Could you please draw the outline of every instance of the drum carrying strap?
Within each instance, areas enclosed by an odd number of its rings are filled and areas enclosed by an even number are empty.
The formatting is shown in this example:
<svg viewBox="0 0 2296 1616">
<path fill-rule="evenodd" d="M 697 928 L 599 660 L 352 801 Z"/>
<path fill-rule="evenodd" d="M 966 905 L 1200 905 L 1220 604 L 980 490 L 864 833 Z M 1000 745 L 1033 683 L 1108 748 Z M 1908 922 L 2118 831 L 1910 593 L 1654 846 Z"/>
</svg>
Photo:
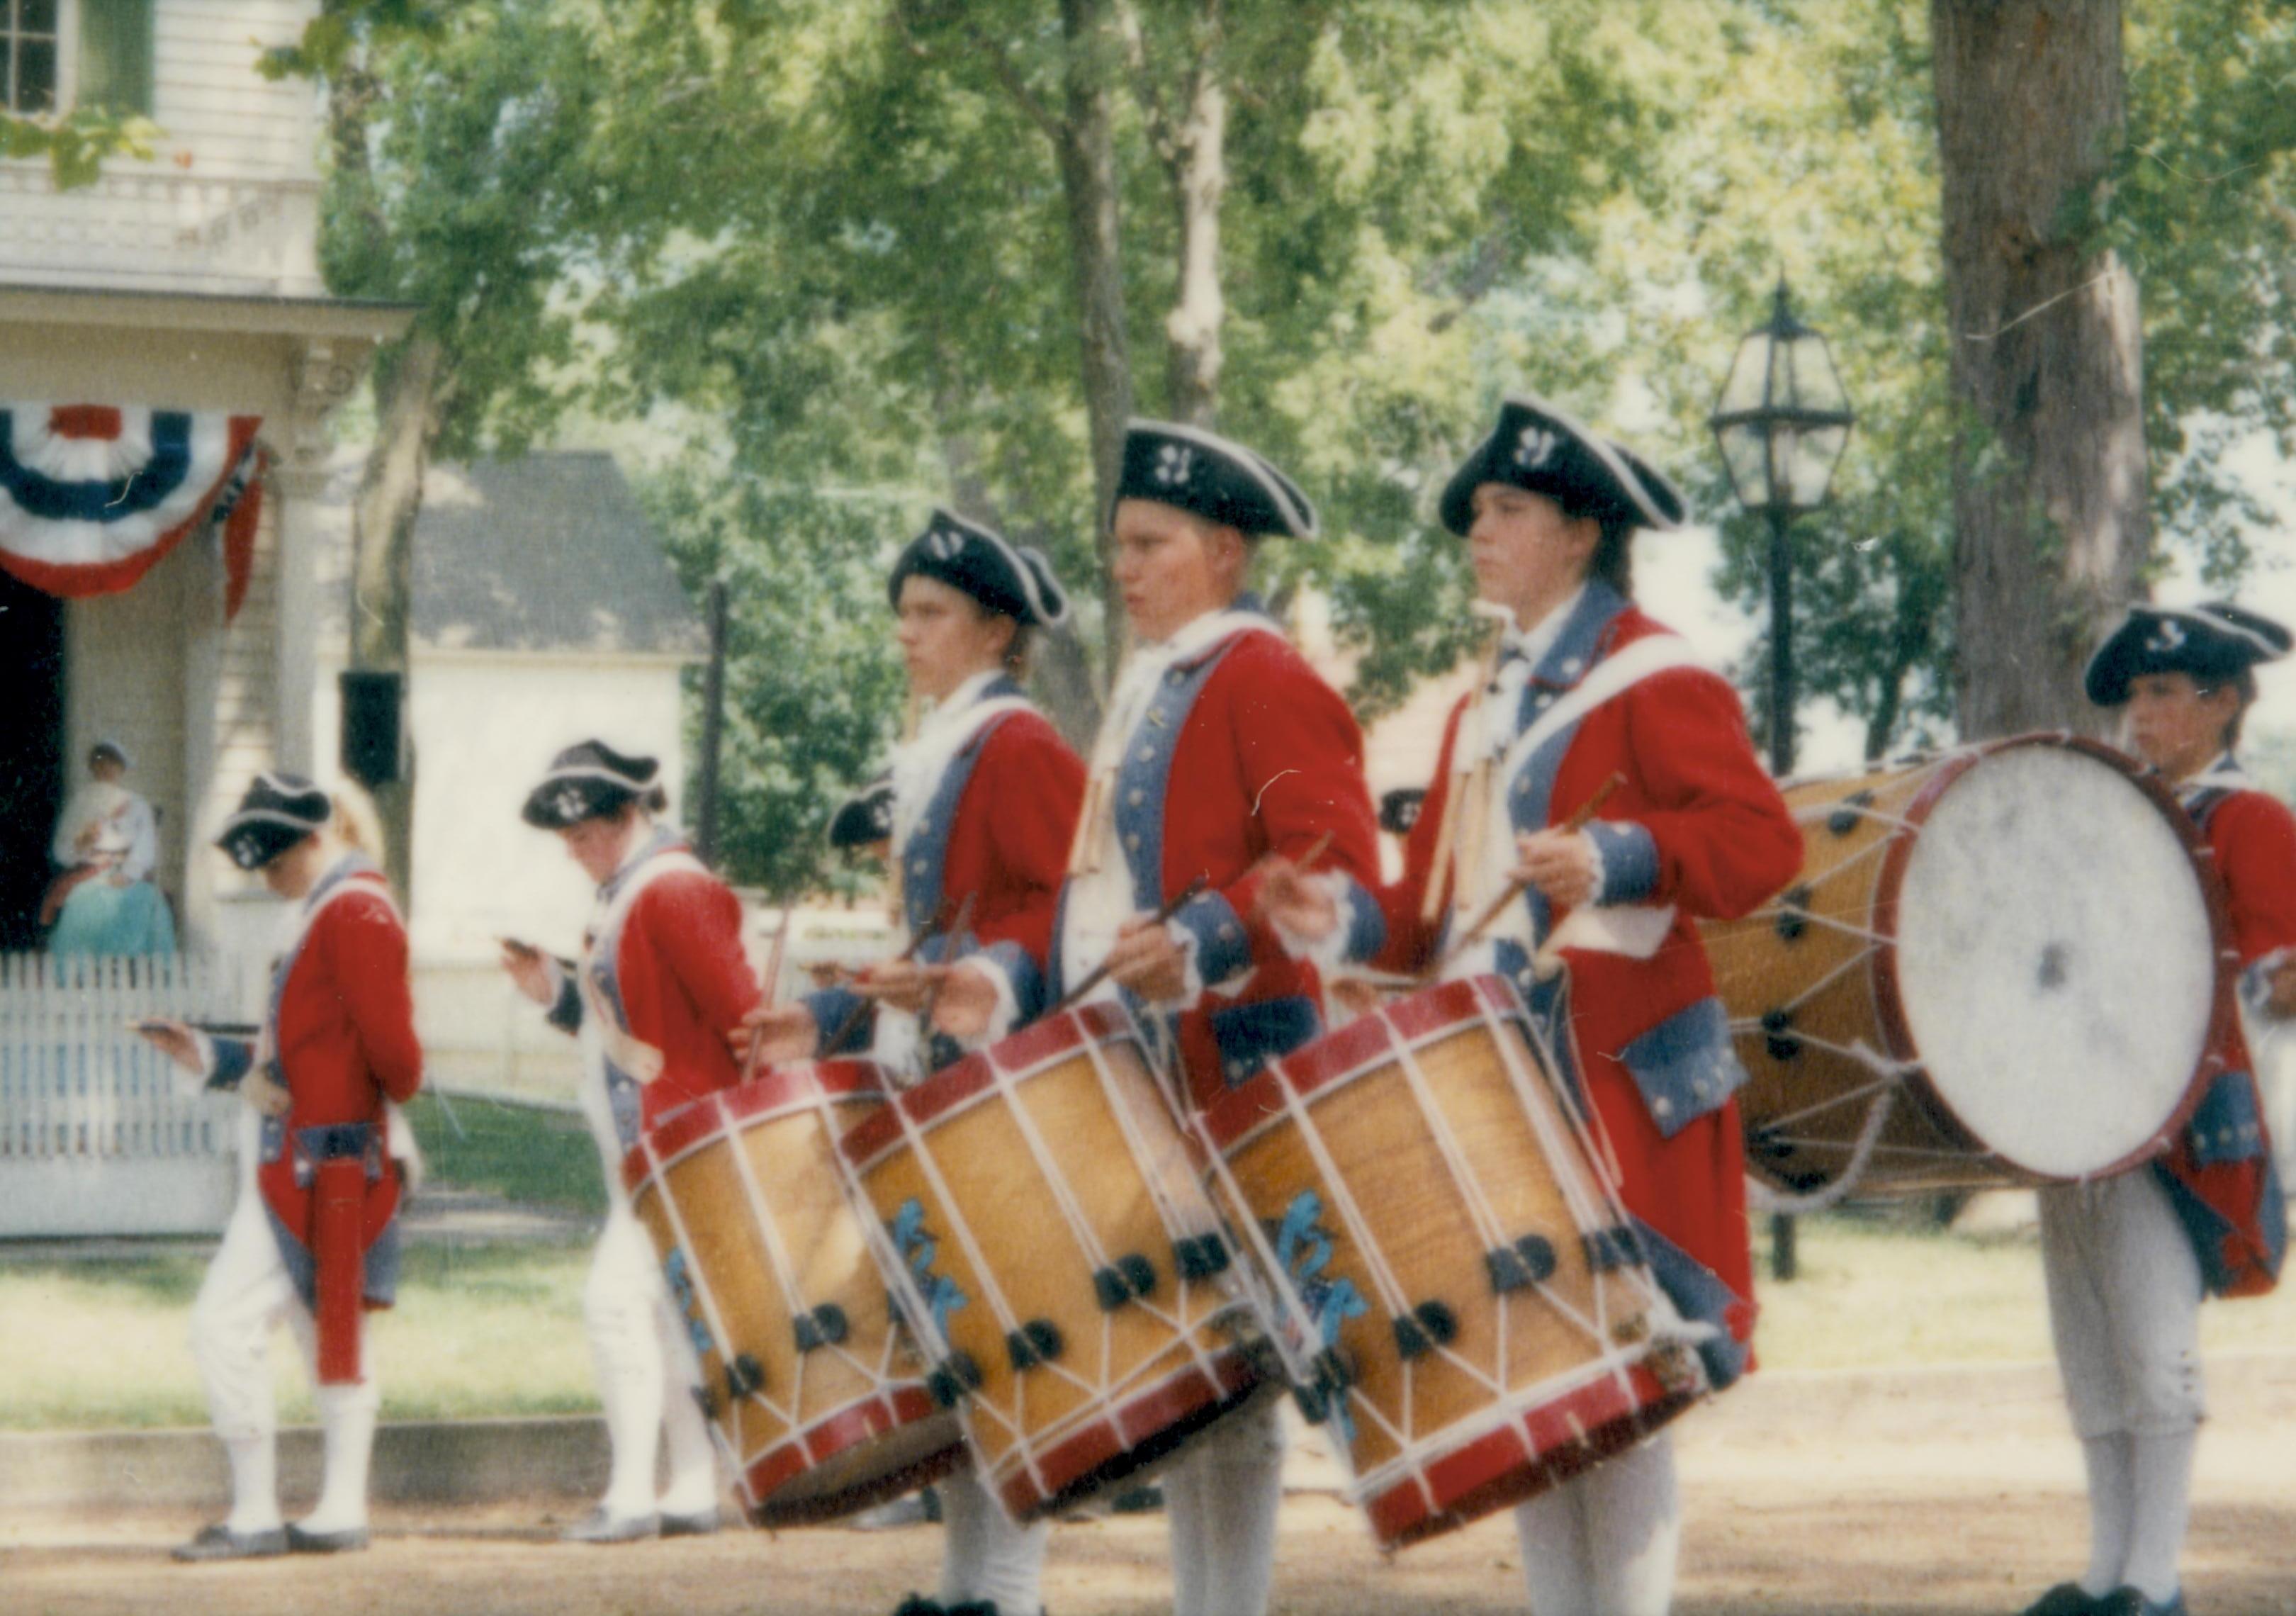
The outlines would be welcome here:
<svg viewBox="0 0 2296 1616">
<path fill-rule="evenodd" d="M 1508 747 L 1499 777 L 1510 781 L 1529 765 L 1541 747 L 1580 721 L 1588 714 L 1644 679 L 1677 668 L 1702 666 L 1688 642 L 1676 634 L 1660 634 L 1637 640 L 1597 664 L 1587 676 L 1538 716 Z M 1461 866 L 1453 870 L 1453 892 L 1463 894 L 1474 890 L 1479 872 Z M 1661 940 L 1672 923 L 1669 913 L 1665 924 L 1656 928 L 1656 940 Z M 1464 777 L 1455 769 L 1453 790 L 1464 789 Z M 1461 856 L 1460 849 L 1454 848 L 1455 865 Z M 1615 951 L 1636 952 L 1631 947 Z"/>
</svg>

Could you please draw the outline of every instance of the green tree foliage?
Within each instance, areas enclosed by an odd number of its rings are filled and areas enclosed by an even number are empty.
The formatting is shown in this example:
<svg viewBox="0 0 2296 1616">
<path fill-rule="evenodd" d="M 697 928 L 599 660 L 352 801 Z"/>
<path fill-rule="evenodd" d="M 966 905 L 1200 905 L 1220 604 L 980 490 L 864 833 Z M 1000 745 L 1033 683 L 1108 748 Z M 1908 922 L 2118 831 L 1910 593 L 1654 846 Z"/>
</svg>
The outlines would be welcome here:
<svg viewBox="0 0 2296 1616">
<path fill-rule="evenodd" d="M 880 762 L 890 715 L 898 710 L 904 685 L 885 609 L 883 536 L 904 514 L 898 498 L 870 492 L 849 497 L 804 482 L 770 483 L 688 462 L 643 484 L 641 492 L 682 579 L 698 600 L 718 578 L 728 585 L 727 672 L 718 829 L 718 862 L 744 882 L 763 887 L 779 902 L 853 882 L 827 846 L 828 823 L 849 790 Z"/>
</svg>

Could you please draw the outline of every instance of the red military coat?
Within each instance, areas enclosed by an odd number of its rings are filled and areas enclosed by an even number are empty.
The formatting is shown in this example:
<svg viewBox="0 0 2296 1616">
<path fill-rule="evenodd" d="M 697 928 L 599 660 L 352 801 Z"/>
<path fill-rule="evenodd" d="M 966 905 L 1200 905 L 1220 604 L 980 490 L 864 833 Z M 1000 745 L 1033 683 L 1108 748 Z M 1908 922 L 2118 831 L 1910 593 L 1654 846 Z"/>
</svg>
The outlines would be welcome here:
<svg viewBox="0 0 2296 1616">
<path fill-rule="evenodd" d="M 660 1053 L 660 1075 L 635 1084 L 643 1102 L 636 1114 L 614 1093 L 616 1127 L 623 1149 L 635 1147 L 637 1130 L 671 1110 L 740 1080 L 740 1070 L 726 1039 L 761 995 L 742 946 L 740 901 L 722 881 L 693 863 L 682 841 L 663 832 L 642 849 L 601 890 L 601 933 L 592 935 L 583 969 L 631 1038 Z M 573 1031 L 586 1010 L 570 980 L 551 1015 L 554 1022 Z M 625 908 L 615 900 L 627 882 L 644 882 Z M 675 860 L 665 869 L 647 870 L 651 861 Z M 609 1075 L 609 1089 L 628 1090 Z"/>
<path fill-rule="evenodd" d="M 1365 959 L 1378 943 L 1377 910 L 1368 892 L 1378 878 L 1376 820 L 1363 775 L 1361 732 L 1344 701 L 1270 624 L 1243 628 L 1173 665 L 1104 790 L 1113 792 L 1115 844 L 1102 856 L 1121 858 L 1132 880 L 1134 912 L 1152 911 L 1202 876 L 1208 889 L 1174 917 L 1194 936 L 1197 969 L 1207 989 L 1172 1028 L 1192 1095 L 1200 1106 L 1321 1031 L 1320 983 L 1314 967 L 1292 957 L 1256 906 L 1260 860 L 1275 852 L 1300 861 L 1324 842 L 1315 868 L 1344 873 L 1362 901 L 1350 905 L 1351 958 Z M 1055 972 L 1064 969 L 1057 932 L 1052 952 Z M 1062 900 L 1064 925 L 1074 881 Z M 1257 611 L 1247 596 L 1237 610 Z"/>
<path fill-rule="evenodd" d="M 306 925 L 276 967 L 266 1030 L 275 1079 L 287 1088 L 291 1104 L 284 1117 L 263 1120 L 256 1179 L 291 1276 L 308 1302 L 313 1293 L 314 1168 L 338 1141 L 342 1153 L 363 1156 L 368 1169 L 359 1247 L 366 1259 L 361 1292 L 368 1306 L 388 1306 L 395 1294 L 396 1253 L 393 1226 L 401 1192 L 398 1166 L 388 1151 L 384 1100 L 408 1101 L 421 1087 L 423 1057 L 413 1027 L 406 934 L 381 874 L 354 857 L 330 870 L 305 899 Z M 218 1041 L 216 1086 L 234 1086 L 244 1076 L 257 1051 L 248 1043 Z"/>
<path fill-rule="evenodd" d="M 902 919 L 925 960 L 939 961 L 970 956 L 995 968 L 1012 995 L 1013 1028 L 1026 1024 L 1046 1008 L 1047 961 L 1058 896 L 1084 791 L 1084 764 L 1050 723 L 1033 708 L 1013 707 L 984 718 L 933 776 L 911 785 L 922 801 L 897 803 Z M 849 988 L 833 988 L 806 996 L 827 1054 L 866 1049 L 874 1038 L 874 1010 Z M 1001 677 L 978 693 L 981 702 L 1019 701 L 1019 685 Z M 953 1041 L 936 1037 L 926 1063 L 938 1068 L 963 1053 Z M 840 1029 L 851 1029 L 834 1052 L 826 1045 Z M 960 913 L 966 916 L 963 935 L 953 935 Z"/>
<path fill-rule="evenodd" d="M 2214 1062 L 2218 1070 L 2189 1123 L 2155 1169 L 2192 1239 L 2210 1292 L 2226 1297 L 2260 1294 L 2274 1289 L 2285 1246 L 2284 1203 L 2244 1034 L 2235 1018 Z M 2296 817 L 2278 799 L 2250 786 L 2227 758 L 2185 787 L 2180 795 L 2204 833 L 2227 896 L 2234 946 L 2243 971 L 2243 997 L 2258 1005 L 2265 993 L 2264 971 L 2296 944 Z"/>
<path fill-rule="evenodd" d="M 1562 824 L 1618 775 L 1620 781 L 1589 827 L 1604 854 L 1600 905 L 1672 906 L 1671 923 L 1650 957 L 1564 947 L 1567 982 L 1531 980 L 1521 948 L 1503 945 L 1499 956 L 1539 1017 L 1560 1016 L 1554 1041 L 1609 1136 L 1622 1176 L 1619 1189 L 1628 1210 L 1676 1251 L 1653 1252 L 1653 1267 L 1684 1314 L 1721 1324 L 1737 1343 L 1750 1342 L 1753 1321 L 1751 1246 L 1743 1195 L 1742 1140 L 1733 1093 L 1743 1081 L 1694 922 L 1746 914 L 1791 881 L 1801 864 L 1800 832 L 1751 746 L 1738 695 L 1722 678 L 1692 665 L 1653 672 L 1586 713 L 1524 759 L 1507 786 L 1513 826 L 1492 826 L 1492 835 Z M 1382 894 L 1389 937 L 1381 964 L 1414 972 L 1437 957 L 1449 926 L 1465 923 L 1450 913 L 1449 871 L 1432 867 L 1454 778 L 1451 759 L 1473 692 L 1453 711 L 1432 785 L 1406 844 L 1404 878 Z M 1515 734 L 1627 647 L 1668 632 L 1606 586 L 1591 581 L 1530 675 Z M 1529 893 L 1532 939 L 1540 943 L 1567 917 Z M 1428 882 L 1442 885 L 1437 923 L 1421 919 Z M 1743 1360 L 1709 1353 L 1718 1383 L 1738 1372 Z M 1677 1252 L 1704 1274 L 1681 1268 Z"/>
</svg>

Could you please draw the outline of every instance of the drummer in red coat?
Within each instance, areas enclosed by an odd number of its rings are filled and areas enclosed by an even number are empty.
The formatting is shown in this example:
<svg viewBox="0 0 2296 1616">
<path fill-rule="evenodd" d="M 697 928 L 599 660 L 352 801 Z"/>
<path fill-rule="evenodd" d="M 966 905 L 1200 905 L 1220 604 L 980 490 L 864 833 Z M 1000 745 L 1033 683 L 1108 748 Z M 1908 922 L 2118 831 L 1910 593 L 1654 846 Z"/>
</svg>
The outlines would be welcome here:
<svg viewBox="0 0 2296 1616">
<path fill-rule="evenodd" d="M 2284 1205 L 2244 1036 L 2236 1021 L 2210 1062 L 2216 1072 L 2169 1153 L 2146 1169 L 2093 1183 L 2049 1186 L 2040 1193 L 2041 1234 L 2054 1339 L 2089 1483 L 2091 1560 L 2079 1579 L 2052 1589 L 2030 1608 L 2030 1616 L 2177 1616 L 2184 1611 L 2177 1565 L 2187 1521 L 2190 1474 L 2202 1403 L 2196 1319 L 2202 1297 L 2260 1295 L 2275 1286 L 2284 1247 Z M 2245 776 L 2232 752 L 2257 688 L 2252 668 L 2288 652 L 2292 637 L 2282 626 L 2227 603 L 2186 608 L 2136 605 L 2091 659 L 2084 684 L 2093 703 L 2124 709 L 2128 742 L 2173 789 L 2204 834 L 2227 898 L 2243 1011 L 2265 1023 L 2296 1015 L 2296 816 Z"/>
<path fill-rule="evenodd" d="M 1506 619 L 1492 677 L 1451 714 L 1436 775 L 1407 841 L 1405 878 L 1384 892 L 1387 969 L 1417 972 L 1444 956 L 1452 938 L 1504 892 L 1519 889 L 1479 943 L 1456 951 L 1451 973 L 1495 970 L 1514 981 L 1607 1136 L 1654 1276 L 1685 1319 L 1713 1330 L 1699 1351 L 1713 1385 L 1726 1386 L 1747 1367 L 1754 1308 L 1735 1089 L 1743 1082 L 1694 921 L 1747 913 L 1793 877 L 1801 858 L 1799 830 L 1751 746 L 1737 694 L 1630 600 L 1630 538 L 1636 529 L 1672 529 L 1685 513 L 1672 485 L 1636 456 L 1541 400 L 1513 397 L 1445 489 L 1439 513 L 1448 529 L 1467 538 L 1479 595 Z M 1520 1507 L 1517 1516 L 1535 1612 L 1663 1612 L 1670 1599 L 1679 1530 L 1670 1443 L 1665 1434 Z M 1277 913 L 1310 936 L 1332 922 L 1281 876 Z M 1578 831 L 1564 823 L 1599 799 L 1596 816 Z"/>
<path fill-rule="evenodd" d="M 234 1502 L 229 1516 L 176 1550 L 178 1560 L 202 1561 L 364 1548 L 367 1542 L 367 1475 L 381 1393 L 364 1353 L 364 1312 L 392 1304 L 398 1265 L 399 1157 L 412 1155 L 412 1140 L 390 1103 L 411 1100 L 422 1082 L 422 1057 L 413 1029 L 406 931 L 381 874 L 353 845 L 357 832 L 324 790 L 296 775 L 269 771 L 256 777 L 217 841 L 234 861 L 294 906 L 259 1037 L 252 1042 L 208 1035 L 174 1020 L 144 1024 L 144 1035 L 182 1065 L 206 1074 L 208 1087 L 242 1093 L 240 1197 L 193 1310 L 192 1340 L 216 1427 L 230 1457 Z M 312 1360 L 325 1457 L 322 1494 L 311 1515 L 283 1528 L 275 1486 L 275 1412 L 266 1342 L 272 1325 L 285 1317 Z"/>
<path fill-rule="evenodd" d="M 939 509 L 895 562 L 888 587 L 912 693 L 931 706 L 914 737 L 894 750 L 882 833 L 861 805 L 853 809 L 848 841 L 885 841 L 896 857 L 903 919 L 916 944 L 913 958 L 868 969 L 853 988 L 824 990 L 750 1018 L 765 1031 L 764 1059 L 778 1062 L 865 1049 L 899 1079 L 913 1080 L 1033 1021 L 1047 1005 L 1046 964 L 1055 902 L 1085 781 L 1082 762 L 1021 691 L 1030 635 L 1066 621 L 1067 600 L 1045 556 L 978 523 Z M 969 1469 L 941 1486 L 947 1528 L 939 1600 L 912 1595 L 896 1616 L 1036 1616 L 1049 1522 L 1016 1527 Z"/>
<path fill-rule="evenodd" d="M 1111 984 L 1133 997 L 1148 1030 L 1171 1039 L 1188 1092 L 1200 1105 L 1322 1030 L 1317 968 L 1289 953 L 1256 902 L 1266 858 L 1317 857 L 1349 922 L 1332 956 L 1362 962 L 1378 947 L 1376 823 L 1363 777 L 1361 734 L 1344 702 L 1308 665 L 1243 587 L 1256 543 L 1264 536 L 1313 537 L 1316 528 L 1311 505 L 1283 474 L 1247 447 L 1192 427 L 1136 421 L 1128 429 L 1113 516 L 1114 573 L 1138 641 L 1113 688 L 1094 756 L 1054 944 L 1054 994 L 1106 964 Z M 1268 1598 L 1282 1456 L 1272 1398 L 1224 1418 L 1182 1456 L 1164 1481 L 1173 1538 L 1177 1616 L 1259 1616 Z M 1160 923 L 1155 915 L 1200 882 L 1202 888 Z"/>
<path fill-rule="evenodd" d="M 559 752 L 522 807 L 526 823 L 555 833 L 599 890 L 580 965 L 552 960 L 527 945 L 505 941 L 503 964 L 526 996 L 550 1008 L 550 1021 L 582 1039 L 586 1069 L 581 1098 L 601 1158 L 609 1205 L 583 1300 L 613 1456 L 607 1493 L 596 1509 L 564 1534 L 571 1540 L 603 1544 L 710 1531 L 718 1524 L 715 1449 L 688 1390 L 691 1371 L 682 1321 L 623 1185 L 622 1161 L 644 1128 L 667 1112 L 740 1079 L 728 1038 L 759 997 L 740 938 L 741 905 L 728 887 L 699 862 L 678 833 L 653 818 L 666 805 L 658 763 L 590 740 Z M 667 1440 L 668 1487 L 656 1496 L 656 1450 Z"/>
</svg>

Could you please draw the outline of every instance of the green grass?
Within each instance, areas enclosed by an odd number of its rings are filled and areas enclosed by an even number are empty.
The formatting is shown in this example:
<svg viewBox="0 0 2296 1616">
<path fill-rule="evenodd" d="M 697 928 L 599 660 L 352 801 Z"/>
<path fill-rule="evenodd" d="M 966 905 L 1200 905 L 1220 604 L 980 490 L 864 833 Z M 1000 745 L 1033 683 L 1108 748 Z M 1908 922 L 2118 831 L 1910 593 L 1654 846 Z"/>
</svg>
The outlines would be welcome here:
<svg viewBox="0 0 2296 1616">
<path fill-rule="evenodd" d="M 579 1413 L 596 1407 L 578 1301 L 589 1255 L 586 1248 L 422 1246 L 407 1251 L 398 1307 L 376 1317 L 369 1336 L 369 1357 L 382 1384 L 386 1420 Z M 203 1251 L 153 1257 L 75 1261 L 0 1262 L 0 1428 L 22 1430 L 181 1426 L 204 1423 L 208 1412 L 184 1337 L 191 1307 L 206 1264 Z M 275 1376 L 285 1420 L 311 1419 L 309 1394 L 290 1333 L 282 1330 L 273 1339 Z"/>
<path fill-rule="evenodd" d="M 1876 1218 L 1827 1216 L 1800 1224 L 1800 1277 L 1788 1284 L 1760 1280 L 1758 1349 L 1767 1369 L 1830 1369 L 2047 1359 L 2051 1352 L 2037 1244 L 2030 1235 L 1974 1239 Z M 578 1310 L 587 1246 L 422 1246 L 409 1249 L 398 1308 L 376 1320 L 372 1348 L 390 1419 L 572 1413 L 595 1408 L 592 1370 Z M 0 1429 L 197 1426 L 207 1417 L 184 1335 L 205 1256 L 193 1250 L 152 1258 L 0 1262 Z M 2209 1351 L 2282 1349 L 2296 1338 L 2296 1280 L 2269 1297 L 2205 1308 L 2202 1340 Z M 308 1395 L 287 1332 L 275 1336 L 275 1362 L 285 1418 L 310 1418 Z"/>
<path fill-rule="evenodd" d="M 582 1117 L 572 1112 L 468 1096 L 446 1102 L 426 1091 L 407 1110 L 432 1179 L 444 1186 L 489 1191 L 513 1202 L 561 1207 L 594 1215 L 603 1214 L 604 1195 L 596 1148 Z"/>
</svg>

